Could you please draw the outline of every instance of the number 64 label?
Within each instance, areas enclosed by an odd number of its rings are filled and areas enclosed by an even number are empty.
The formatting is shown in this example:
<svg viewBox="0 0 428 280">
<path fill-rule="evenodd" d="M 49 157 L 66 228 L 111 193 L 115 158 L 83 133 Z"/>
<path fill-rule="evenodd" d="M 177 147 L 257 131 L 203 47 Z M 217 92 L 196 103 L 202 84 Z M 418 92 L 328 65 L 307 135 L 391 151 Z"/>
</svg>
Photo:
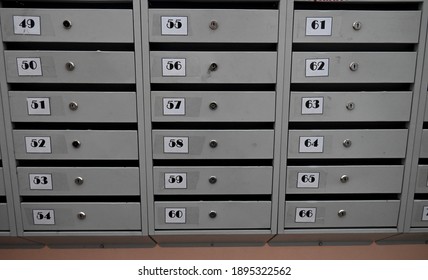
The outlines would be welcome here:
<svg viewBox="0 0 428 280">
<path fill-rule="evenodd" d="M 33 223 L 36 225 L 54 225 L 55 223 L 55 221 L 54 210 L 36 209 L 38 210 L 33 210 Z"/>
<path fill-rule="evenodd" d="M 309 137 L 303 136 L 305 137 L 300 137 L 299 144 L 299 152 L 302 153 L 322 153 L 323 151 L 324 138 L 323 136 L 319 137 Z"/>
</svg>

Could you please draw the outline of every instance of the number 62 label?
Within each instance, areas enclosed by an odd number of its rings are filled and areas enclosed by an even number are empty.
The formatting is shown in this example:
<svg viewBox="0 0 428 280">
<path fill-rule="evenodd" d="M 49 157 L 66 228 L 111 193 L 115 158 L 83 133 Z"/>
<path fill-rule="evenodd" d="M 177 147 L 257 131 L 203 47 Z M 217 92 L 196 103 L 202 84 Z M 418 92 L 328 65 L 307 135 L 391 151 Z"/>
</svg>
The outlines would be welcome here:
<svg viewBox="0 0 428 280">
<path fill-rule="evenodd" d="M 321 59 L 306 59 L 305 64 L 305 73 L 306 77 L 318 77 L 329 76 L 329 59 L 327 58 L 323 58 Z"/>
</svg>

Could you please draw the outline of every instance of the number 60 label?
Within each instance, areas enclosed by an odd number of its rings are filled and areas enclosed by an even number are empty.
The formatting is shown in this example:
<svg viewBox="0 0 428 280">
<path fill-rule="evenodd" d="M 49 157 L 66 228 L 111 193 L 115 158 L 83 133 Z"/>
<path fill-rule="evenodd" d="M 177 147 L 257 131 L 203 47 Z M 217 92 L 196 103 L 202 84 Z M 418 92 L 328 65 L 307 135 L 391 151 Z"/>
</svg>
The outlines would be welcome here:
<svg viewBox="0 0 428 280">
<path fill-rule="evenodd" d="M 186 222 L 186 208 L 165 208 L 165 223 L 180 224 L 185 224 Z"/>
</svg>

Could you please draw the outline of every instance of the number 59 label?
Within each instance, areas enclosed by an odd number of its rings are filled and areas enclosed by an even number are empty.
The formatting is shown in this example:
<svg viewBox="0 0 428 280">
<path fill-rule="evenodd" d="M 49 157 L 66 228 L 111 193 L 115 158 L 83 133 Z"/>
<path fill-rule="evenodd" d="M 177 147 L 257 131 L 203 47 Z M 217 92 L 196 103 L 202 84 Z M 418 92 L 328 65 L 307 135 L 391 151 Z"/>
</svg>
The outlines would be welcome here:
<svg viewBox="0 0 428 280">
<path fill-rule="evenodd" d="M 165 180 L 164 188 L 167 189 L 186 189 L 187 187 L 187 174 L 185 173 L 165 173 L 164 176 L 164 182 Z"/>
<path fill-rule="evenodd" d="M 305 73 L 306 77 L 320 77 L 329 76 L 329 59 L 327 58 L 323 58 L 321 59 L 306 59 L 305 64 Z"/>
<path fill-rule="evenodd" d="M 40 137 L 34 136 L 36 137 L 25 137 L 26 151 L 28 153 L 51 153 L 51 138 L 49 137 Z"/>
</svg>

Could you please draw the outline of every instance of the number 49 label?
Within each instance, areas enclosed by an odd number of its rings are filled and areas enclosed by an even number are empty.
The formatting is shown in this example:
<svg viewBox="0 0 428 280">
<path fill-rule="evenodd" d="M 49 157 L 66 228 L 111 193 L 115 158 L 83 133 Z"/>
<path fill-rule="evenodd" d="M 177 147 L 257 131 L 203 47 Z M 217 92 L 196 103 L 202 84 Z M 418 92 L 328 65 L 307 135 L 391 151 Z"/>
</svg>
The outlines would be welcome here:
<svg viewBox="0 0 428 280">
<path fill-rule="evenodd" d="M 55 221 L 54 210 L 36 209 L 37 210 L 33 210 L 33 221 L 35 225 L 54 225 L 55 223 Z"/>
<path fill-rule="evenodd" d="M 13 16 L 14 30 L 14 34 L 21 35 L 41 35 L 40 21 L 40 17 L 38 16 Z"/>
<path fill-rule="evenodd" d="M 428 221 L 428 206 L 425 206 L 423 209 L 422 221 Z"/>
<path fill-rule="evenodd" d="M 322 77 L 329 76 L 329 59 L 327 58 L 323 58 L 321 59 L 306 59 L 305 64 L 305 73 L 306 77 Z"/>
</svg>

